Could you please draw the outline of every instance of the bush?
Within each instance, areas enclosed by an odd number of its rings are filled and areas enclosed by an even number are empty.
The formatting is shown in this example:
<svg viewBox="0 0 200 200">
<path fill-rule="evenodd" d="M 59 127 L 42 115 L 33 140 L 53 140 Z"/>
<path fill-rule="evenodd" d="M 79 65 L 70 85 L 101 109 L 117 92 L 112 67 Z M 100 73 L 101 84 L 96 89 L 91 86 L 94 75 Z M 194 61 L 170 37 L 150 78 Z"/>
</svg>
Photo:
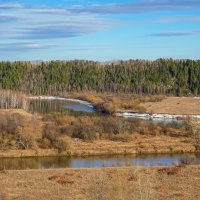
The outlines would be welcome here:
<svg viewBox="0 0 200 200">
<path fill-rule="evenodd" d="M 71 143 L 70 139 L 65 137 L 66 138 L 57 138 L 54 143 L 54 145 L 53 143 L 54 148 L 58 149 L 58 150 L 60 153 L 66 151 L 70 149 L 70 141 Z"/>
<path fill-rule="evenodd" d="M 54 142 L 58 136 L 58 131 L 53 124 L 48 124 L 44 127 L 43 131 L 42 138 L 46 138 L 47 139 L 52 143 L 54 143 Z"/>
<path fill-rule="evenodd" d="M 48 124 L 44 127 L 42 139 L 40 142 L 40 146 L 44 148 L 53 148 L 58 149 L 59 152 L 62 152 L 68 150 L 70 147 L 70 141 L 68 137 L 61 137 L 61 135 L 59 133 L 59 129 L 57 128 L 55 128 L 55 124 Z"/>
<path fill-rule="evenodd" d="M 96 126 L 99 126 L 100 132 L 103 133 L 117 134 L 126 133 L 131 133 L 135 132 L 138 128 L 137 129 L 138 125 L 139 127 L 140 121 L 136 119 L 126 119 L 118 117 L 101 117 L 97 123 Z"/>
<path fill-rule="evenodd" d="M 46 149 L 51 148 L 51 143 L 49 139 L 45 138 L 42 139 L 38 142 L 40 142 L 40 146 L 39 144 L 40 148 Z"/>
<path fill-rule="evenodd" d="M 115 108 L 113 104 L 114 103 L 108 102 L 107 103 L 99 104 L 96 106 L 96 108 L 104 113 L 111 114 L 115 113 Z"/>
<path fill-rule="evenodd" d="M 80 139 L 93 141 L 92 140 L 98 139 L 98 128 L 94 123 L 94 119 L 84 116 L 86 117 L 80 117 L 75 120 L 68 128 L 68 134 L 66 135 L 70 136 L 74 138 L 78 138 Z"/>
<path fill-rule="evenodd" d="M 16 146 L 17 146 L 19 150 L 19 148 L 26 149 L 30 148 L 32 147 L 34 142 L 33 143 L 33 139 L 31 135 L 22 133 L 23 132 L 19 132 L 15 137 L 16 142 Z"/>
</svg>

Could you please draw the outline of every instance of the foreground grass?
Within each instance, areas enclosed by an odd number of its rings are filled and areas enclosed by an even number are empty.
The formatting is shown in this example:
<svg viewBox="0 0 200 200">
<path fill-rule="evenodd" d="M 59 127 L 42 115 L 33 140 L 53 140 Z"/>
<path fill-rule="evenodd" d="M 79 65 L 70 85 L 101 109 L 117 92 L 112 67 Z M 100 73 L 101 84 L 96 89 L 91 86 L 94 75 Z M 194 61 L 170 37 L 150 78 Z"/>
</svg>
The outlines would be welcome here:
<svg viewBox="0 0 200 200">
<path fill-rule="evenodd" d="M 16 171 L 1 171 L 0 176 L 0 200 L 9 200 L 13 199 L 18 200 L 23 200 L 27 199 L 32 200 L 38 199 L 45 200 L 106 200 L 160 200 L 167 199 L 172 200 L 176 199 L 185 200 L 190 200 L 199 199 L 200 195 L 199 185 L 200 177 L 200 166 L 188 166 L 184 167 L 138 167 L 116 168 L 86 169 L 71 169 L 49 170 L 38 170 Z"/>
</svg>

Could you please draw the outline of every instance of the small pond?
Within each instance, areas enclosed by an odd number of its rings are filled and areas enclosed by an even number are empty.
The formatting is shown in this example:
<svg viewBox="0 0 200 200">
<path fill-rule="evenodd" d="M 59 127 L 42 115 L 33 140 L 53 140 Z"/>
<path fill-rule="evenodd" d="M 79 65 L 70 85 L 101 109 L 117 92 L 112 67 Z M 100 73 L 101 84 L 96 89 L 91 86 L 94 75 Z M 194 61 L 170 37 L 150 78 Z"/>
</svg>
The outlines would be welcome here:
<svg viewBox="0 0 200 200">
<path fill-rule="evenodd" d="M 200 164 L 200 154 L 181 154 L 173 155 L 167 154 L 169 155 L 149 155 L 127 156 L 102 156 L 80 157 L 68 158 L 70 157 L 40 157 L 18 158 L 0 158 L 0 169 L 14 170 L 35 169 L 44 169 L 65 168 L 87 168 L 110 167 L 134 166 L 172 166 L 177 165 L 183 162 L 183 161 L 192 164 Z"/>
</svg>

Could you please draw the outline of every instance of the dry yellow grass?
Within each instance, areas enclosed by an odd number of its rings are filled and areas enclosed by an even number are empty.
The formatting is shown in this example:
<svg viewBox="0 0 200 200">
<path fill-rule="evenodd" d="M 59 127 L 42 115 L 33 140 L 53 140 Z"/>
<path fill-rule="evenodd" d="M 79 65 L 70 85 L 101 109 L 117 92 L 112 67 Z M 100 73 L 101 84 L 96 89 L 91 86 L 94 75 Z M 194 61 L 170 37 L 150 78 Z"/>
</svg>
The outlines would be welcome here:
<svg viewBox="0 0 200 200">
<path fill-rule="evenodd" d="M 138 167 L 116 168 L 82 169 L 71 169 L 49 170 L 38 170 L 16 171 L 4 171 L 0 173 L 0 200 L 34 200 L 38 199 L 43 200 L 164 200 L 195 200 L 200 198 L 199 182 L 200 180 L 200 166 L 188 166 L 186 167 Z"/>
<path fill-rule="evenodd" d="M 0 109 L 0 120 L 4 119 L 4 117 L 6 121 L 6 117 L 4 116 L 11 116 L 13 120 L 20 120 L 17 118 L 20 118 L 22 124 L 20 124 L 23 129 L 21 128 L 23 130 L 18 130 L 20 131 L 25 135 L 29 136 L 36 140 L 40 138 L 41 138 L 42 126 L 43 125 L 41 120 L 41 116 L 40 116 L 36 114 L 32 115 L 34 114 L 29 113 L 22 109 L 10 109 L 4 110 L 6 109 Z M 10 125 L 12 125 L 11 123 Z"/>
<path fill-rule="evenodd" d="M 181 114 L 179 115 L 186 114 L 200 114 L 200 98 L 195 98 L 187 97 L 183 98 L 179 97 L 168 97 L 158 102 L 151 102 L 141 103 L 140 105 L 145 108 L 147 112 L 152 113 L 158 113 L 175 114 Z"/>
<path fill-rule="evenodd" d="M 124 142 L 118 141 L 102 140 L 98 140 L 91 142 L 87 142 L 81 141 L 71 140 L 71 148 L 66 152 L 58 153 L 58 150 L 52 149 L 39 149 L 33 150 L 29 149 L 25 150 L 8 150 L 0 151 L 0 157 L 18 157 L 41 156 L 54 156 L 61 155 L 81 156 L 104 155 L 119 155 L 138 154 L 145 153 L 143 154 L 154 153 L 175 153 L 192 152 L 196 152 L 196 148 L 190 138 L 184 137 L 176 137 L 178 138 L 167 136 L 150 136 L 136 135 L 132 141 Z"/>
<path fill-rule="evenodd" d="M 25 117 L 30 118 L 32 117 L 32 114 L 25 111 L 26 110 L 20 109 L 0 109 L 0 115 L 7 114 L 19 114 Z"/>
</svg>

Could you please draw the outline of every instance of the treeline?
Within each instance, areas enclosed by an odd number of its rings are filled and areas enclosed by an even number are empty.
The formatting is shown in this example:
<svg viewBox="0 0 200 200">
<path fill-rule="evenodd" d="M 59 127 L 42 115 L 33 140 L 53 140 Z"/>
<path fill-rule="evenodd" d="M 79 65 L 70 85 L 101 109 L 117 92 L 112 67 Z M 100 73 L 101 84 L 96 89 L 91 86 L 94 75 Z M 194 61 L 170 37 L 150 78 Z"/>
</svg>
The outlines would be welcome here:
<svg viewBox="0 0 200 200">
<path fill-rule="evenodd" d="M 138 94 L 160 94 L 177 96 L 198 95 L 200 94 L 200 60 L 184 60 L 160 59 L 155 61 L 137 60 L 121 61 L 109 64 L 103 64 L 98 62 L 77 60 L 73 61 L 55 61 L 35 63 L 31 62 L 0 62 L 0 89 L 8 89 L 21 91 L 27 94 L 38 95 L 46 94 L 55 95 L 65 92 L 95 91 L 98 92 L 112 92 L 116 93 L 120 92 Z"/>
</svg>

